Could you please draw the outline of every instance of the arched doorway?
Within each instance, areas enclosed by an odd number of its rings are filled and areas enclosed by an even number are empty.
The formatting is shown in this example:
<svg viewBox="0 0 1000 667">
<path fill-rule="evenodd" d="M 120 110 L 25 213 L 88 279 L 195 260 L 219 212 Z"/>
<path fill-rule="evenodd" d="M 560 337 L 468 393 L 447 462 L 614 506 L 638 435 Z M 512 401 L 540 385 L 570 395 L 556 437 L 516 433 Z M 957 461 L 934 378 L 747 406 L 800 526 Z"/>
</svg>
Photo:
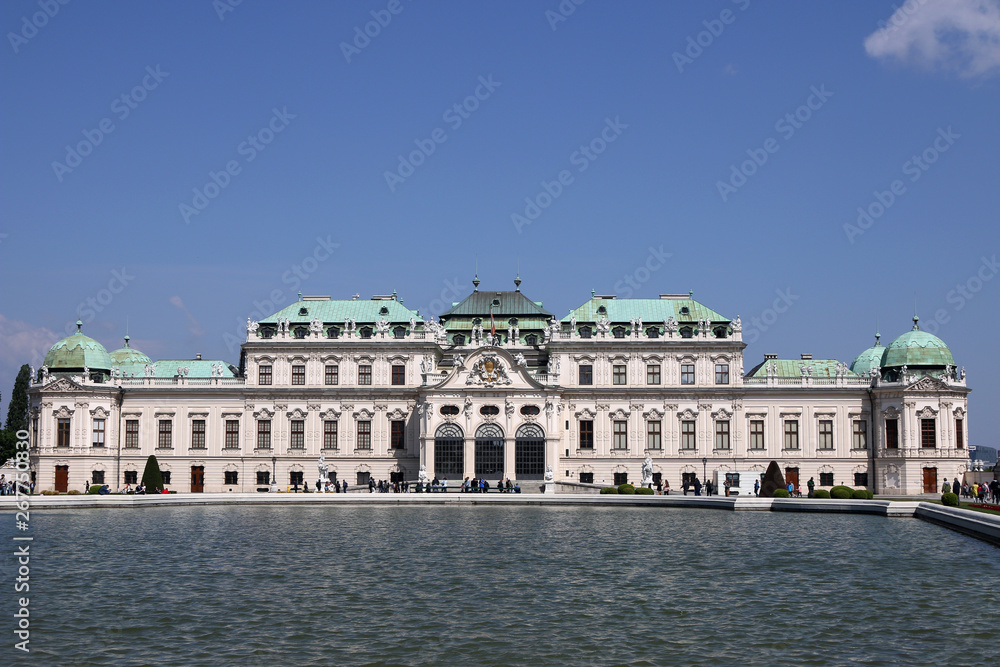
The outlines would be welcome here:
<svg viewBox="0 0 1000 667">
<path fill-rule="evenodd" d="M 434 447 L 434 474 L 438 476 L 454 476 L 461 480 L 464 473 L 464 432 L 460 427 L 454 424 L 448 423 L 440 426 L 435 432 Z"/>
<path fill-rule="evenodd" d="M 543 479 L 545 466 L 545 438 L 543 429 L 536 424 L 524 424 L 516 430 L 515 445 L 515 472 L 517 480 L 526 480 Z"/>
<path fill-rule="evenodd" d="M 475 436 L 475 474 L 476 478 L 502 479 L 504 475 L 504 432 L 497 424 L 483 424 L 477 430 Z"/>
</svg>

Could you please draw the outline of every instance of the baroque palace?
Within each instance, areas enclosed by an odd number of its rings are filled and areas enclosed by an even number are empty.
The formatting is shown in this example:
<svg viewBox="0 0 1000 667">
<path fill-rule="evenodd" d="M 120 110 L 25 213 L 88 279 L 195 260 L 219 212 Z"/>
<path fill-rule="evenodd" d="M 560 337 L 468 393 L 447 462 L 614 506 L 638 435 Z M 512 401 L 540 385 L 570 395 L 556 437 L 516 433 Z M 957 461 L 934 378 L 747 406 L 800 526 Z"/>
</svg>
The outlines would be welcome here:
<svg viewBox="0 0 1000 667">
<path fill-rule="evenodd" d="M 814 478 L 818 489 L 840 483 L 889 495 L 931 492 L 968 469 L 967 385 L 947 346 L 917 324 L 884 347 L 878 340 L 850 363 L 819 358 L 780 359 L 768 354 L 745 373 L 741 321 L 728 319 L 684 294 L 648 299 L 620 299 L 596 294 L 560 320 L 519 291 L 480 291 L 477 277 L 474 291 L 435 320 L 425 320 L 391 295 L 349 300 L 306 296 L 260 322 L 249 322 L 238 366 L 219 360 L 152 360 L 128 344 L 112 352 L 79 331 L 52 346 L 30 386 L 31 463 L 38 490 L 65 490 L 99 482 L 117 488 L 138 481 L 148 456 L 155 453 L 169 489 L 181 492 L 246 492 L 316 482 L 318 457 L 323 456 L 334 481 L 365 485 L 371 480 L 416 481 L 420 472 L 457 482 L 465 477 L 530 481 L 553 475 L 559 492 L 640 479 L 644 459 L 652 459 L 654 482 L 677 488 L 696 477 L 716 480 L 728 472 L 761 472 L 775 459 L 793 484 Z"/>
</svg>

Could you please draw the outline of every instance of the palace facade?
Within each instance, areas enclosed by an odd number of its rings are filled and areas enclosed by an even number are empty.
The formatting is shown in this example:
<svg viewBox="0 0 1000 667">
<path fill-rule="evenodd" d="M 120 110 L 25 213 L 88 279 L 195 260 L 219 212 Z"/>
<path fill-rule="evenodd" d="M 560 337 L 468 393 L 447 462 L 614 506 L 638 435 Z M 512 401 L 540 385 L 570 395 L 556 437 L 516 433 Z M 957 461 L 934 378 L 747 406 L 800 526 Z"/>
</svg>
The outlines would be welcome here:
<svg viewBox="0 0 1000 667">
<path fill-rule="evenodd" d="M 625 299 L 595 294 L 561 320 L 519 291 L 482 291 L 476 278 L 474 291 L 435 321 L 405 307 L 393 294 L 352 301 L 308 296 L 258 322 L 249 322 L 238 365 L 219 360 L 152 360 L 128 344 L 110 352 L 80 331 L 54 344 L 30 386 L 31 462 L 38 490 L 82 489 L 94 482 L 119 488 L 140 478 L 148 455 L 155 454 L 169 488 L 181 492 L 244 492 L 316 482 L 318 458 L 324 456 L 332 480 L 365 485 L 372 479 L 416 481 L 420 470 L 455 484 L 464 477 L 540 481 L 550 468 L 558 490 L 640 481 L 643 459 L 652 458 L 655 482 L 678 490 L 683 482 L 735 472 L 761 472 L 774 459 L 793 483 L 814 479 L 818 489 L 841 483 L 887 495 L 931 492 L 968 469 L 967 385 L 945 343 L 919 328 L 917 321 L 885 347 L 878 340 L 848 365 L 835 359 L 765 357 L 745 372 L 741 319 L 731 320 L 684 294 L 666 294 L 657 299 Z"/>
</svg>

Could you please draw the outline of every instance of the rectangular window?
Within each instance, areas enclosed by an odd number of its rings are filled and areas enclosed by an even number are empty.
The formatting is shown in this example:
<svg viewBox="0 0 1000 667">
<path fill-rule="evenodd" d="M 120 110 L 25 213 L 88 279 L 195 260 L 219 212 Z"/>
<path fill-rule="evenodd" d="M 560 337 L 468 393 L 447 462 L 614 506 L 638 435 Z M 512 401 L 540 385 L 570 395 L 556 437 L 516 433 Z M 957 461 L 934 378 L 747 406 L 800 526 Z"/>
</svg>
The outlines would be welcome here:
<svg viewBox="0 0 1000 667">
<path fill-rule="evenodd" d="M 171 483 L 171 475 L 170 471 L 165 470 L 161 470 L 161 478 L 164 485 L 167 485 Z"/>
<path fill-rule="evenodd" d="M 289 484 L 293 486 L 297 486 L 304 485 L 304 471 L 289 471 Z"/>
<path fill-rule="evenodd" d="M 716 422 L 715 437 L 715 448 L 719 450 L 730 450 L 730 422 L 727 420 L 721 420 Z"/>
<path fill-rule="evenodd" d="M 594 472 L 581 472 L 579 475 L 579 479 L 580 483 L 590 484 L 594 483 Z"/>
<path fill-rule="evenodd" d="M 695 382 L 695 368 L 693 364 L 682 364 L 681 369 L 681 384 L 688 385 L 693 385 Z"/>
<path fill-rule="evenodd" d="M 339 365 L 325 365 L 325 385 L 339 385 Z"/>
<path fill-rule="evenodd" d="M 305 365 L 293 365 L 292 370 L 291 385 L 305 385 L 305 381 L 306 369 Z"/>
<path fill-rule="evenodd" d="M 93 447 L 105 447 L 105 419 L 94 419 L 93 424 L 93 434 L 92 443 Z"/>
<path fill-rule="evenodd" d="M 391 385 L 405 385 L 405 365 L 393 365 L 392 368 Z"/>
<path fill-rule="evenodd" d="M 138 471 L 124 471 L 124 484 L 137 484 L 138 476 Z"/>
<path fill-rule="evenodd" d="M 658 364 L 647 365 L 647 385 L 657 385 L 661 384 L 661 366 Z"/>
<path fill-rule="evenodd" d="M 371 437 L 371 421 L 365 420 L 357 422 L 357 444 L 356 448 L 360 450 L 369 450 L 372 448 Z"/>
<path fill-rule="evenodd" d="M 172 448 L 172 420 L 159 420 L 158 425 L 158 435 L 157 448 Z"/>
<path fill-rule="evenodd" d="M 855 449 L 867 449 L 867 422 L 864 420 L 854 420 L 853 425 L 853 434 L 852 447 Z"/>
<path fill-rule="evenodd" d="M 656 450 L 662 449 L 662 422 L 658 420 L 647 422 L 647 449 Z"/>
<path fill-rule="evenodd" d="M 405 422 L 402 420 L 392 420 L 390 423 L 390 449 L 405 449 Z"/>
<path fill-rule="evenodd" d="M 206 448 L 206 424 L 205 420 L 192 420 L 191 448 L 196 449 L 202 449 Z"/>
<path fill-rule="evenodd" d="M 594 422 L 591 420 L 581 420 L 579 423 L 580 427 L 579 434 L 579 449 L 594 449 Z"/>
<path fill-rule="evenodd" d="M 955 444 L 956 448 L 961 449 L 964 447 L 964 420 L 960 419 L 955 419 L 955 426 L 956 442 Z"/>
<path fill-rule="evenodd" d="M 257 423 L 257 449 L 271 449 L 271 420 L 259 420 Z"/>
<path fill-rule="evenodd" d="M 619 485 L 628 483 L 627 472 L 614 472 L 613 475 L 613 484 L 617 486 Z"/>
<path fill-rule="evenodd" d="M 358 471 L 356 474 L 356 482 L 358 486 L 367 486 L 371 479 L 371 473 L 364 471 Z"/>
<path fill-rule="evenodd" d="M 789 450 L 799 450 L 799 432 L 798 427 L 799 425 L 797 420 L 786 420 L 784 423 L 784 449 Z"/>
<path fill-rule="evenodd" d="M 338 449 L 338 444 L 337 438 L 338 434 L 338 421 L 334 420 L 324 420 L 323 449 Z"/>
<path fill-rule="evenodd" d="M 752 450 L 762 450 L 765 448 L 764 439 L 764 420 L 751 420 L 750 425 L 750 443 L 749 448 Z"/>
<path fill-rule="evenodd" d="M 92 473 L 92 484 L 97 484 L 104 485 L 104 471 L 98 470 L 93 470 Z"/>
<path fill-rule="evenodd" d="M 899 449 L 898 424 L 898 419 L 887 419 L 885 423 L 886 443 L 886 449 Z"/>
<path fill-rule="evenodd" d="M 125 448 L 139 448 L 139 420 L 126 420 L 125 439 Z"/>
<path fill-rule="evenodd" d="M 359 365 L 358 370 L 358 385 L 372 385 L 372 365 Z"/>
<path fill-rule="evenodd" d="M 613 423 L 613 449 L 628 449 L 627 436 L 627 422 L 624 420 L 615 420 Z"/>
<path fill-rule="evenodd" d="M 291 449 L 304 449 L 304 420 L 291 420 L 290 425 L 290 441 L 289 445 Z"/>
<path fill-rule="evenodd" d="M 613 385 L 623 385 L 627 384 L 626 375 L 626 365 L 613 365 Z"/>
<path fill-rule="evenodd" d="M 57 447 L 70 447 L 70 418 L 57 418 Z"/>
<path fill-rule="evenodd" d="M 720 363 L 715 365 L 716 384 L 729 384 L 729 363 Z"/>
<path fill-rule="evenodd" d="M 259 385 L 272 385 L 272 366 L 269 364 L 265 365 L 259 365 Z"/>
<path fill-rule="evenodd" d="M 921 419 L 921 448 L 936 448 L 936 419 Z"/>
<path fill-rule="evenodd" d="M 238 471 L 224 471 L 224 483 L 227 485 L 234 485 L 238 484 Z"/>
<path fill-rule="evenodd" d="M 855 472 L 854 475 L 854 485 L 864 487 L 868 486 L 868 472 Z"/>
<path fill-rule="evenodd" d="M 834 448 L 833 441 L 833 424 L 832 420 L 819 420 L 819 430 L 818 434 L 819 438 L 818 443 L 818 448 L 821 450 L 831 450 Z"/>
<path fill-rule="evenodd" d="M 593 385 L 593 365 L 579 365 L 579 385 Z"/>
<path fill-rule="evenodd" d="M 830 472 L 820 472 L 819 475 L 819 486 L 834 486 L 834 473 Z"/>
<path fill-rule="evenodd" d="M 239 420 L 226 420 L 225 425 L 225 449 L 239 449 Z"/>
<path fill-rule="evenodd" d="M 256 471 L 256 481 L 257 485 L 270 485 L 270 471 Z"/>
<path fill-rule="evenodd" d="M 681 449 L 686 450 L 695 450 L 697 446 L 696 443 L 696 422 L 693 420 L 685 420 L 681 422 Z"/>
</svg>

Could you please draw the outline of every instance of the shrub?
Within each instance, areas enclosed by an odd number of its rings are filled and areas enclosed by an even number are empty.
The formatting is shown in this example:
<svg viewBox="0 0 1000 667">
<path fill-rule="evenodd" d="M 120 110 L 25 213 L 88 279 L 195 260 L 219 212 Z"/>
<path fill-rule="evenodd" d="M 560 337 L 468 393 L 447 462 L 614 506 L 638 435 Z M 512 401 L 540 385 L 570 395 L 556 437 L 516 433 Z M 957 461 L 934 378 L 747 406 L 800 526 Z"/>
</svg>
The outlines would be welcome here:
<svg viewBox="0 0 1000 667">
<path fill-rule="evenodd" d="M 67 492 L 68 495 L 79 495 L 81 494 L 79 490 L 76 489 L 72 489 Z"/>
<path fill-rule="evenodd" d="M 814 498 L 830 499 L 831 495 L 829 491 L 823 489 L 814 491 Z"/>
<path fill-rule="evenodd" d="M 852 499 L 862 500 L 866 500 L 870 499 L 868 491 L 863 489 L 856 489 L 852 491 Z"/>
<path fill-rule="evenodd" d="M 88 492 L 86 493 L 91 494 L 98 494 L 99 492 L 102 487 L 102 485 L 96 484 L 92 484 L 89 488 Z"/>
<path fill-rule="evenodd" d="M 633 491 L 637 495 L 654 495 L 653 489 L 649 488 L 638 488 Z"/>
<path fill-rule="evenodd" d="M 604 487 L 600 489 L 600 494 L 613 494 L 618 495 L 618 488 L 613 486 L 610 487 Z"/>
<path fill-rule="evenodd" d="M 874 497 L 874 492 L 870 490 L 866 490 L 866 495 L 868 500 L 872 500 Z"/>
<path fill-rule="evenodd" d="M 146 492 L 148 493 L 161 491 L 163 488 L 162 474 L 159 468 L 155 455 L 150 455 L 147 460 L 141 480 L 142 485 L 146 486 Z"/>
<path fill-rule="evenodd" d="M 52 490 L 44 490 L 40 492 L 42 493 L 41 494 L 46 496 L 59 495 L 59 492 Z"/>
<path fill-rule="evenodd" d="M 942 494 L 941 498 L 942 504 L 946 506 L 957 507 L 959 506 L 959 499 L 957 495 L 951 492 Z"/>
<path fill-rule="evenodd" d="M 626 483 L 618 486 L 618 493 L 628 495 L 635 494 L 635 487 L 631 484 Z"/>
<path fill-rule="evenodd" d="M 789 498 L 790 494 L 788 493 L 787 489 L 778 488 L 773 491 L 772 497 L 777 498 Z"/>
<path fill-rule="evenodd" d="M 852 498 L 854 490 L 852 488 L 845 486 L 835 486 L 830 491 L 831 498 L 836 499 L 848 499 Z"/>
</svg>

